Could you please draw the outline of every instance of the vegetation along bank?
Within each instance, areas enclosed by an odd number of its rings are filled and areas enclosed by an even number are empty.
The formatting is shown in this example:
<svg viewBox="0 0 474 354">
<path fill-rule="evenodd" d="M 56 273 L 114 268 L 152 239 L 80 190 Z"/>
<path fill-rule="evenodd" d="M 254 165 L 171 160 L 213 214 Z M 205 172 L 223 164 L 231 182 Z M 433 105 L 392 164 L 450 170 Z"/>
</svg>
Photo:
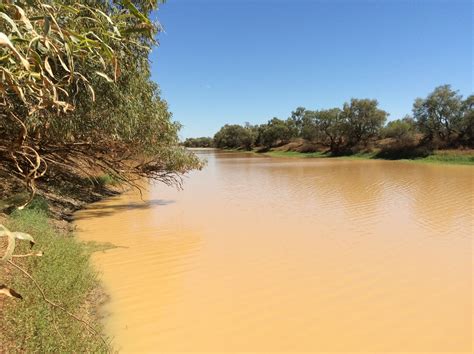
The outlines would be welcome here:
<svg viewBox="0 0 474 354">
<path fill-rule="evenodd" d="M 115 192 L 107 186 L 114 184 L 134 186 L 138 179 L 147 178 L 180 187 L 182 175 L 201 166 L 199 159 L 179 145 L 178 134 L 181 125 L 173 121 L 166 102 L 161 98 L 159 88 L 150 78 L 149 53 L 161 28 L 149 15 L 160 5 L 158 0 L 120 0 L 106 1 L 33 0 L 24 2 L 1 1 L 0 7 L 0 225 L 0 351 L 71 352 L 111 350 L 97 321 L 96 309 L 102 298 L 96 275 L 89 262 L 89 254 L 98 247 L 79 243 L 72 237 L 71 228 L 61 220 L 71 220 L 71 213 L 86 204 Z"/>
<path fill-rule="evenodd" d="M 447 84 L 436 88 L 425 98 L 417 98 L 413 105 L 412 115 L 387 122 L 388 113 L 379 108 L 378 101 L 373 99 L 352 99 L 341 107 L 313 111 L 299 106 L 287 119 L 273 118 L 264 124 L 254 125 L 247 123 L 243 126 L 236 124 L 225 124 L 213 137 L 189 138 L 183 144 L 187 147 L 214 147 L 224 149 L 234 149 L 251 150 L 272 156 L 285 157 L 338 157 L 400 159 L 407 159 L 419 161 L 464 164 L 474 164 L 474 95 L 464 98 Z"/>
</svg>

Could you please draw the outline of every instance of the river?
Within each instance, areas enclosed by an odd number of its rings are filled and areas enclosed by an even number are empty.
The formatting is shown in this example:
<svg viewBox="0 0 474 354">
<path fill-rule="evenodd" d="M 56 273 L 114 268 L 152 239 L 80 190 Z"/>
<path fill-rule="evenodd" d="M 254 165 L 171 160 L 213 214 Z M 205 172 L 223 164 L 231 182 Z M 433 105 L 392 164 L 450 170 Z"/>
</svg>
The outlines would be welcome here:
<svg viewBox="0 0 474 354">
<path fill-rule="evenodd" d="M 472 323 L 473 281 L 472 244 L 474 225 L 473 196 L 474 168 L 467 166 L 447 166 L 416 163 L 364 160 L 268 158 L 245 153 L 204 150 L 197 153 L 208 160 L 207 167 L 186 177 L 183 192 L 161 185 L 150 185 L 141 195 L 134 191 L 97 203 L 75 215 L 81 240 L 115 244 L 117 248 L 95 253 L 93 258 L 110 299 L 103 308 L 107 333 L 113 337 L 115 347 L 122 352 L 336 352 L 472 352 L 473 331 Z"/>
</svg>

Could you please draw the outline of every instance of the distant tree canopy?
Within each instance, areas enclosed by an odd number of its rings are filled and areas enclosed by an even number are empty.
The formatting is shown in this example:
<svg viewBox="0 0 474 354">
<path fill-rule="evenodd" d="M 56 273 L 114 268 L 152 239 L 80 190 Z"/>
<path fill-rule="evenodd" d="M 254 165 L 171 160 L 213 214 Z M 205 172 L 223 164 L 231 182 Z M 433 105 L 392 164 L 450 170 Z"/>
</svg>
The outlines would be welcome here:
<svg viewBox="0 0 474 354">
<path fill-rule="evenodd" d="M 258 140 L 262 146 L 269 148 L 279 144 L 285 144 L 289 142 L 292 138 L 298 135 L 298 126 L 301 126 L 301 121 L 296 121 L 292 119 L 282 120 L 275 117 L 266 124 L 259 127 L 259 133 Z"/>
<path fill-rule="evenodd" d="M 378 109 L 378 104 L 377 100 L 363 99 L 352 99 L 350 103 L 345 103 L 341 113 L 344 123 L 346 131 L 346 143 L 350 148 L 359 144 L 367 145 L 370 139 L 377 137 L 387 118 L 388 113 L 382 110 Z"/>
<path fill-rule="evenodd" d="M 462 143 L 472 147 L 474 146 L 474 95 L 471 95 L 463 101 L 463 116 L 461 126 L 461 133 L 459 139 Z"/>
<path fill-rule="evenodd" d="M 195 148 L 201 147 L 204 148 L 208 148 L 213 147 L 214 141 L 213 143 L 213 138 L 209 137 L 200 137 L 196 138 L 188 138 L 184 141 L 183 145 L 186 147 Z"/>
<path fill-rule="evenodd" d="M 417 131 L 417 127 L 414 119 L 409 116 L 404 117 L 406 118 L 394 120 L 387 123 L 387 125 L 383 128 L 382 133 L 382 137 L 392 138 L 398 140 L 413 136 Z"/>
<path fill-rule="evenodd" d="M 297 107 L 291 114 L 291 120 L 293 123 L 294 128 L 294 132 L 299 136 L 303 135 L 302 134 L 304 124 L 304 120 L 306 113 L 306 109 L 303 107 Z"/>
<path fill-rule="evenodd" d="M 319 142 L 324 145 L 329 146 L 331 151 L 338 152 L 344 144 L 346 140 L 347 126 L 346 122 L 343 117 L 342 112 L 339 108 L 332 108 L 334 109 L 323 110 L 314 112 L 315 119 L 314 123 L 316 128 L 320 133 L 321 138 Z"/>
<path fill-rule="evenodd" d="M 230 125 L 226 124 L 215 134 L 214 139 L 214 146 L 218 148 L 231 149 L 236 149 L 240 148 L 250 150 L 254 144 L 255 138 L 252 129 L 249 127 L 244 127 L 240 125 Z"/>
<path fill-rule="evenodd" d="M 473 121 L 472 117 L 473 113 L 473 103 L 474 99 L 471 94 L 465 101 L 458 92 L 451 89 L 450 85 L 444 85 L 438 87 L 424 99 L 420 98 L 416 99 L 413 108 L 413 115 L 418 127 L 427 140 L 446 146 L 450 146 L 464 144 L 473 145 Z"/>
<path fill-rule="evenodd" d="M 437 88 L 425 99 L 416 99 L 413 108 L 413 117 L 408 116 L 386 123 L 389 114 L 378 107 L 378 101 L 373 99 L 353 99 L 343 104 L 342 108 L 333 108 L 313 111 L 302 107 L 297 107 L 287 119 L 273 118 L 264 124 L 256 125 L 226 125 L 214 136 L 214 145 L 219 148 L 249 149 L 253 147 L 270 148 L 286 144 L 292 140 L 299 138 L 315 144 L 327 147 L 332 153 L 351 152 L 367 148 L 378 139 L 385 138 L 390 138 L 396 141 L 397 148 L 414 148 L 418 143 L 418 135 L 424 135 L 424 141 L 439 143 L 443 146 L 474 146 L 474 94 L 464 100 L 457 92 L 452 90 L 448 84 Z"/>
<path fill-rule="evenodd" d="M 74 1 L 70 0 L 31 0 L 26 2 L 8 1 L 0 3 L 0 151 L 0 174 L 2 178 L 24 180 L 30 190 L 34 192 L 36 179 L 53 171 L 66 169 L 73 173 L 87 171 L 86 166 L 112 173 L 130 182 L 134 175 L 157 179 L 169 184 L 180 183 L 179 175 L 200 166 L 199 160 L 179 146 L 177 133 L 181 125 L 172 121 L 166 102 L 161 99 L 158 87 L 151 81 L 148 55 L 155 42 L 154 37 L 160 30 L 159 25 L 150 21 L 149 14 L 159 5 L 157 0 Z"/>
</svg>

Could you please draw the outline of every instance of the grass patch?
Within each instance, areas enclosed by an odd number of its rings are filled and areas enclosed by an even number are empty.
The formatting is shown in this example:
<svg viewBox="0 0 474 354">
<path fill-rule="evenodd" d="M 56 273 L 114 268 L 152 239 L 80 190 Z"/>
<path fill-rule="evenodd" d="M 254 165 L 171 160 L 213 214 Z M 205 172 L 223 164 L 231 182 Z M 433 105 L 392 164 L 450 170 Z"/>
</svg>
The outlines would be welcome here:
<svg viewBox="0 0 474 354">
<path fill-rule="evenodd" d="M 402 157 L 398 158 L 394 158 L 393 156 L 385 157 L 376 151 L 372 152 L 362 152 L 344 155 L 333 155 L 322 152 L 316 152 L 308 153 L 292 151 L 270 151 L 262 153 L 263 155 L 272 157 L 295 158 L 324 158 L 352 160 L 363 159 L 374 159 L 399 160 L 415 162 L 464 165 L 474 165 L 474 150 L 438 150 L 425 157 L 421 157 L 406 158 Z"/>
<path fill-rule="evenodd" d="M 121 182 L 117 177 L 110 174 L 105 174 L 96 178 L 97 183 L 101 186 L 103 187 L 108 185 L 115 186 L 120 184 Z"/>
<path fill-rule="evenodd" d="M 31 202 L 26 208 L 28 210 L 33 210 L 35 211 L 42 212 L 47 216 L 49 216 L 49 206 L 47 201 L 44 197 L 36 195 Z"/>
<path fill-rule="evenodd" d="M 324 152 L 309 152 L 309 153 L 293 151 L 269 151 L 262 154 L 272 157 L 276 157 L 299 158 L 323 158 L 346 159 L 367 159 L 374 158 L 375 153 L 369 152 L 371 153 L 364 152 L 356 153 L 349 155 L 332 155 L 328 153 Z"/>
<path fill-rule="evenodd" d="M 372 159 L 376 158 L 376 153 L 374 152 L 359 152 L 357 153 L 356 153 L 348 155 L 334 156 L 329 156 L 331 157 L 341 159 L 357 160 L 358 159 Z"/>
<path fill-rule="evenodd" d="M 29 199 L 29 195 L 26 191 L 21 193 L 17 193 L 10 197 L 0 201 L 0 211 L 12 208 L 19 206 L 23 204 Z M 49 206 L 47 201 L 43 196 L 36 195 L 26 208 L 26 209 L 31 210 L 31 209 L 40 210 L 49 215 Z"/>
<path fill-rule="evenodd" d="M 472 150 L 462 151 L 464 150 L 439 150 L 424 158 L 418 159 L 412 161 L 431 163 L 446 164 L 469 165 L 474 165 L 474 151 Z"/>
<path fill-rule="evenodd" d="M 278 157 L 299 158 L 321 158 L 330 157 L 327 155 L 322 152 L 316 152 L 306 153 L 294 151 L 269 151 L 262 154 L 273 157 Z"/>
<path fill-rule="evenodd" d="M 7 226 L 10 230 L 30 233 L 36 241 L 35 249 L 44 251 L 44 257 L 31 257 L 13 260 L 18 264 L 27 269 L 40 284 L 49 299 L 64 306 L 67 310 L 90 322 L 97 318 L 95 310 L 100 292 L 97 276 L 90 263 L 91 250 L 78 241 L 69 234 L 60 234 L 50 223 L 43 202 L 21 211 L 15 211 L 7 221 Z M 98 338 L 90 334 L 83 325 L 58 309 L 52 307 L 44 301 L 32 282 L 12 267 L 1 264 L 0 269 L 1 280 L 23 295 L 23 301 L 4 297 L 2 311 L 0 315 L 0 351 L 13 352 L 103 352 L 108 350 Z M 29 251 L 28 243 L 18 241 L 15 254 L 23 254 Z M 99 332 L 103 331 L 100 324 L 94 322 L 94 326 Z"/>
</svg>

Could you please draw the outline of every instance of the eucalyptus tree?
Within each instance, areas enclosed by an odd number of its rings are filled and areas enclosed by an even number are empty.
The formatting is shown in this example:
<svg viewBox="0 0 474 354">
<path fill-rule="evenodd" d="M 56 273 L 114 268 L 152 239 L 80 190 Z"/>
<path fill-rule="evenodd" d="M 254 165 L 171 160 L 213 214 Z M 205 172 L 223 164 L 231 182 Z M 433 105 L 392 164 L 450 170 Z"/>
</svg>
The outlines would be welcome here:
<svg viewBox="0 0 474 354">
<path fill-rule="evenodd" d="M 463 103 L 462 96 L 456 91 L 452 90 L 450 85 L 444 85 L 435 88 L 425 99 L 419 98 L 415 100 L 413 107 L 413 115 L 421 131 L 429 141 L 438 141 L 443 144 L 448 145 L 456 141 L 458 137 L 462 134 L 462 129 L 464 114 L 466 107 Z"/>
<path fill-rule="evenodd" d="M 254 143 L 255 139 L 254 135 L 251 129 L 242 126 L 237 124 L 230 125 L 226 124 L 215 134 L 213 140 L 214 144 L 217 148 L 230 149 L 235 149 L 242 148 L 247 150 L 251 149 Z"/>
<path fill-rule="evenodd" d="M 203 147 L 208 148 L 213 146 L 213 139 L 210 137 L 199 137 L 197 138 L 187 138 L 182 144 L 186 147 Z"/>
<path fill-rule="evenodd" d="M 301 130 L 300 134 L 301 138 L 302 138 L 311 142 L 321 142 L 322 138 L 320 129 L 318 125 L 318 111 L 305 110 L 304 114 L 301 120 Z"/>
<path fill-rule="evenodd" d="M 399 119 L 388 122 L 386 126 L 383 129 L 382 135 L 385 137 L 391 138 L 399 140 L 408 138 L 413 137 L 416 132 L 416 125 L 414 121 L 410 116 L 407 116 L 402 119 Z"/>
<path fill-rule="evenodd" d="M 469 95 L 463 103 L 463 117 L 461 123 L 461 127 L 460 142 L 474 148 L 474 95 Z"/>
<path fill-rule="evenodd" d="M 345 103 L 341 112 L 342 118 L 346 122 L 347 132 L 347 144 L 349 148 L 360 144 L 367 145 L 370 139 L 377 137 L 387 118 L 388 113 L 378 108 L 378 104 L 377 100 L 369 99 L 351 99 L 350 103 Z"/>
<path fill-rule="evenodd" d="M 297 130 L 296 123 L 291 119 L 284 120 L 274 117 L 266 124 L 261 127 L 260 137 L 260 141 L 263 146 L 270 148 L 278 144 L 284 144 L 289 142 L 290 140 L 298 135 Z"/>
<path fill-rule="evenodd" d="M 291 114 L 290 118 L 293 123 L 296 130 L 296 135 L 301 137 L 303 128 L 304 122 L 305 113 L 307 112 L 306 108 L 300 106 L 295 109 L 295 111 L 292 111 Z"/>
<path fill-rule="evenodd" d="M 329 147 L 332 152 L 336 153 L 340 152 L 343 147 L 346 140 L 346 133 L 348 129 L 346 120 L 344 118 L 340 109 L 338 108 L 331 108 L 333 109 L 322 110 L 315 112 L 315 119 L 317 123 L 318 129 L 321 133 L 321 142 Z"/>
<path fill-rule="evenodd" d="M 149 19 L 150 12 L 159 6 L 156 0 L 71 1 L 63 0 L 31 0 L 26 2 L 10 0 L 0 3 L 0 161 L 0 173 L 3 178 L 22 178 L 34 195 L 35 180 L 47 173 L 48 168 L 66 168 L 78 173 L 87 165 L 111 172 L 129 182 L 132 174 L 153 178 L 172 184 L 180 184 L 180 174 L 201 166 L 198 159 L 179 147 L 177 133 L 180 126 L 172 121 L 166 103 L 159 97 L 159 89 L 150 79 L 148 56 L 160 27 Z"/>
</svg>

